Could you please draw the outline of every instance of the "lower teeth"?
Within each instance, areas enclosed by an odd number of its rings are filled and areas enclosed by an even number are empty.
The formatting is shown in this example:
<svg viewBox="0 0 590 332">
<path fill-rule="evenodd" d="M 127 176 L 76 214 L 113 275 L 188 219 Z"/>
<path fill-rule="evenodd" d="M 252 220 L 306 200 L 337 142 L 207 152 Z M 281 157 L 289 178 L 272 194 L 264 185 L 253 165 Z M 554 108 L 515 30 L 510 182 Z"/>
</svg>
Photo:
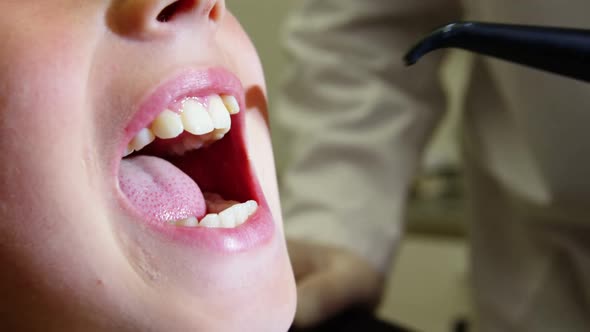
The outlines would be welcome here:
<svg viewBox="0 0 590 332">
<path fill-rule="evenodd" d="M 206 200 L 207 210 L 209 213 L 200 220 L 195 217 L 191 217 L 173 222 L 174 225 L 184 227 L 196 227 L 219 228 L 234 228 L 244 223 L 256 212 L 258 205 L 256 201 L 251 200 L 241 203 L 234 201 L 226 201 L 216 194 L 205 193 L 204 195 Z"/>
</svg>

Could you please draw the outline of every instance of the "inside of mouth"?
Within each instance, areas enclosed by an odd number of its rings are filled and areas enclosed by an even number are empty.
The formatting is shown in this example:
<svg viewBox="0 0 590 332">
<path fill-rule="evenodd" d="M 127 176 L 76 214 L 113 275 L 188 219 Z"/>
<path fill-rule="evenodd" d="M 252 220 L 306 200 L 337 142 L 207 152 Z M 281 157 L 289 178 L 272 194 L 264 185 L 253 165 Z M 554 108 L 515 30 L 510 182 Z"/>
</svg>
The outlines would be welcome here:
<svg viewBox="0 0 590 332">
<path fill-rule="evenodd" d="M 169 153 L 171 146 L 183 138 L 182 134 L 176 139 L 165 140 L 157 139 L 149 146 L 122 159 L 133 162 L 133 158 L 141 156 L 149 156 L 163 159 L 185 174 L 197 184 L 202 194 L 210 193 L 219 195 L 224 201 L 246 202 L 250 200 L 255 200 L 255 186 L 249 166 L 245 144 L 240 136 L 239 128 L 234 128 L 221 139 L 208 146 L 188 151 L 181 155 L 174 155 Z M 198 215 L 199 221 L 203 215 Z M 212 211 L 205 211 L 206 215 Z M 185 132 L 183 135 L 191 135 Z"/>
<path fill-rule="evenodd" d="M 238 134 L 234 131 L 230 131 L 225 137 L 209 146 L 189 151 L 181 156 L 159 156 L 174 165 L 186 174 L 197 183 L 203 192 L 214 193 L 220 195 L 223 199 L 244 202 L 248 200 L 254 199 L 252 188 L 247 169 L 247 157 L 245 149 L 240 145 L 240 140 L 235 137 Z"/>
</svg>

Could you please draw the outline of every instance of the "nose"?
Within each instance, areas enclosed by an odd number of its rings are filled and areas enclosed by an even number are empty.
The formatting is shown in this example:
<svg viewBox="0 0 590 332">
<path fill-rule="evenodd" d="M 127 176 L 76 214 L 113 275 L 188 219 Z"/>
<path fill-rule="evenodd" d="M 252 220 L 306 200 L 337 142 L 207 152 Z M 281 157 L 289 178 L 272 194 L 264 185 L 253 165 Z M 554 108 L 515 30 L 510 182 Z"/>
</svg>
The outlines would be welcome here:
<svg viewBox="0 0 590 332">
<path fill-rule="evenodd" d="M 222 18 L 226 10 L 225 0 L 119 0 L 113 2 L 107 14 L 107 21 L 110 28 L 115 33 L 129 38 L 146 40 L 161 37 L 174 32 L 174 30 L 186 24 L 201 22 L 206 22 L 216 25 Z"/>
</svg>

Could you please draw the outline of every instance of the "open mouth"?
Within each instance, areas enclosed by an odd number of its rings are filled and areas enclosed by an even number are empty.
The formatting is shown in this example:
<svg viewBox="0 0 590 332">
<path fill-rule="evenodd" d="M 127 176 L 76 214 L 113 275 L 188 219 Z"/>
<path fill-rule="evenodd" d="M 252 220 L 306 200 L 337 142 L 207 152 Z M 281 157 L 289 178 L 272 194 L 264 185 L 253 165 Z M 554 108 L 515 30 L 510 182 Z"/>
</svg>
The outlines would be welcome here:
<svg viewBox="0 0 590 332">
<path fill-rule="evenodd" d="M 233 229 L 242 226 L 264 209 L 264 199 L 248 158 L 244 135 L 244 114 L 239 89 L 231 89 L 227 77 L 222 80 L 226 83 L 217 87 L 209 81 L 206 88 L 201 87 L 194 89 L 184 87 L 185 91 L 177 92 L 178 97 L 169 97 L 167 101 L 159 103 L 160 111 L 152 110 L 149 116 L 140 113 L 137 117 L 141 123 L 128 130 L 131 134 L 121 160 L 118 173 L 119 187 L 136 214 L 153 225 L 181 228 L 206 229 Z M 209 72 L 207 80 L 229 75 Z"/>
</svg>

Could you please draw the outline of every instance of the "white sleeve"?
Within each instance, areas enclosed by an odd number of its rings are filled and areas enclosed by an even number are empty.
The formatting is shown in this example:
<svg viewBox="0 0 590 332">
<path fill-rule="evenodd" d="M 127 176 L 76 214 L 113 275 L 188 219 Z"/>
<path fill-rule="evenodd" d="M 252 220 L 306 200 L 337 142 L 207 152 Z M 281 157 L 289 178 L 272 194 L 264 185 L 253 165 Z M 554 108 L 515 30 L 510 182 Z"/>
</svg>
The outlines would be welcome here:
<svg viewBox="0 0 590 332">
<path fill-rule="evenodd" d="M 443 113 L 445 103 L 438 76 L 441 53 L 430 55 L 414 67 L 406 68 L 402 61 L 403 55 L 416 41 L 434 28 L 460 17 L 460 5 L 454 1 L 444 0 L 399 1 L 393 0 L 303 0 L 286 25 L 285 44 L 291 60 L 281 94 L 274 112 L 274 133 L 281 138 L 275 148 L 282 161 L 279 170 L 287 236 L 350 249 L 370 261 L 382 272 L 387 268 L 401 233 L 407 191 L 418 164 L 422 150 L 434 126 Z"/>
</svg>

